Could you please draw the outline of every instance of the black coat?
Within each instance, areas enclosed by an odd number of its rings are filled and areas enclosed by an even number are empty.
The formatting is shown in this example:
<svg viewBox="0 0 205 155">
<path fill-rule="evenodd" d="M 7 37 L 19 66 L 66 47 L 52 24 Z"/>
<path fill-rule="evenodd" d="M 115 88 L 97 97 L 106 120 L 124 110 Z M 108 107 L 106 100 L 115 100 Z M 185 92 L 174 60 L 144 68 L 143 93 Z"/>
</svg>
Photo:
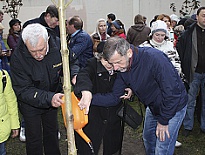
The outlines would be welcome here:
<svg viewBox="0 0 205 155">
<path fill-rule="evenodd" d="M 192 41 L 192 37 L 195 26 L 196 28 L 196 23 L 194 23 L 180 36 L 176 46 L 181 62 L 182 71 L 185 75 L 186 80 L 187 80 L 189 84 L 192 80 L 193 75 L 191 75 L 191 66 L 193 62 L 192 63 L 192 58 L 193 44 L 197 43 L 195 42 L 197 41 Z"/>
<path fill-rule="evenodd" d="M 32 19 L 27 21 L 23 24 L 23 28 L 25 28 L 27 25 L 35 23 L 38 23 L 44 26 L 47 30 L 50 35 L 51 36 L 56 39 L 57 42 L 60 42 L 60 31 L 59 26 L 57 26 L 54 28 L 50 28 L 46 22 L 44 18 L 45 14 L 45 12 L 43 12 L 40 16 L 40 17 Z M 71 78 L 71 81 L 74 76 L 75 75 L 79 72 L 80 66 L 79 68 L 79 63 L 77 59 L 73 60 L 71 53 L 69 56 L 70 75 L 70 80 Z M 60 43 L 56 45 L 60 46 L 57 48 L 61 48 L 60 44 Z"/>
<path fill-rule="evenodd" d="M 98 152 L 103 138 L 103 154 L 110 155 L 115 153 L 119 150 L 121 142 L 121 119 L 117 116 L 116 112 L 121 104 L 106 107 L 104 104 L 98 105 L 96 102 L 94 106 L 91 104 L 88 116 L 89 120 L 87 125 L 86 125 L 83 130 L 91 140 L 94 148 L 95 154 L 98 154 Z M 75 86 L 74 91 L 76 95 L 80 96 L 82 90 L 87 90 L 91 91 L 94 95 L 97 93 L 102 93 L 102 94 L 106 93 L 111 92 L 117 74 L 110 75 L 101 63 L 95 58 L 91 58 L 89 61 L 87 66 L 80 71 L 77 77 L 77 81 Z M 91 155 L 90 149 L 86 143 L 80 138 L 76 134 L 76 145 L 79 153 L 85 155 Z M 103 102 L 106 104 L 106 100 Z"/>
<path fill-rule="evenodd" d="M 81 96 L 81 91 L 84 90 L 88 90 L 92 92 L 92 94 L 101 93 L 107 93 L 112 91 L 112 89 L 114 82 L 116 78 L 116 73 L 112 74 L 114 75 L 109 75 L 108 71 L 107 71 L 101 63 L 99 60 L 98 62 L 96 58 L 91 58 L 88 63 L 88 64 L 85 68 L 80 71 L 77 77 L 77 81 L 75 86 L 74 91 L 77 96 Z M 102 104 L 101 106 L 103 106 Z"/>
<path fill-rule="evenodd" d="M 11 77 L 14 91 L 15 91 L 19 104 L 26 104 L 33 107 L 40 108 L 47 108 L 51 107 L 51 101 L 53 96 L 56 92 L 60 92 L 62 89 L 59 78 L 60 78 L 60 73 L 62 69 L 62 62 L 60 50 L 56 40 L 52 37 L 50 37 L 49 42 L 49 51 L 42 61 L 38 61 L 33 58 L 30 54 L 27 48 L 22 39 L 20 41 L 15 51 L 12 55 L 11 62 Z"/>
</svg>

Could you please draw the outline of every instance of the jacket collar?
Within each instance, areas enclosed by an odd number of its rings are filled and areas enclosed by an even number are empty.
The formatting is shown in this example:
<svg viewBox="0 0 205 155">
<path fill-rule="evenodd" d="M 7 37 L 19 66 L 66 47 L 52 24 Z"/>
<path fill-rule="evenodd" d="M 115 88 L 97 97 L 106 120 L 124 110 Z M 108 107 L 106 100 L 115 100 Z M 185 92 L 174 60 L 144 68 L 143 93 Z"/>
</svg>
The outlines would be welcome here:
<svg viewBox="0 0 205 155">
<path fill-rule="evenodd" d="M 79 30 L 76 30 L 71 36 L 71 38 L 73 38 L 78 34 L 83 31 L 81 30 L 83 29 Z"/>
<path fill-rule="evenodd" d="M 96 58 L 97 64 L 97 73 L 98 75 L 102 73 L 106 73 L 109 74 L 109 73 L 106 68 L 102 65 L 101 61 L 98 61 Z M 113 70 L 112 74 L 113 73 L 112 75 L 114 75 L 116 72 Z"/>
<path fill-rule="evenodd" d="M 100 61 L 96 59 L 97 63 L 97 74 L 104 72 L 107 72 L 106 68 L 102 65 L 101 61 Z"/>
</svg>

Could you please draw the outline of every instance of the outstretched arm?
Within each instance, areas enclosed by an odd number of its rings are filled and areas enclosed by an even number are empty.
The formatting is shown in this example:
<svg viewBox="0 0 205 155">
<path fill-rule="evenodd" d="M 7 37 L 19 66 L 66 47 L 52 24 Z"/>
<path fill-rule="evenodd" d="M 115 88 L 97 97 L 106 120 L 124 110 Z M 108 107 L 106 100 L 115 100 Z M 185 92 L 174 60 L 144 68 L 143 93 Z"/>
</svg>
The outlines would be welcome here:
<svg viewBox="0 0 205 155">
<path fill-rule="evenodd" d="M 82 96 L 80 102 L 79 101 L 78 105 L 82 111 L 82 109 L 86 109 L 86 110 L 85 114 L 88 114 L 91 101 L 92 97 L 92 93 L 89 91 L 82 91 Z"/>
</svg>

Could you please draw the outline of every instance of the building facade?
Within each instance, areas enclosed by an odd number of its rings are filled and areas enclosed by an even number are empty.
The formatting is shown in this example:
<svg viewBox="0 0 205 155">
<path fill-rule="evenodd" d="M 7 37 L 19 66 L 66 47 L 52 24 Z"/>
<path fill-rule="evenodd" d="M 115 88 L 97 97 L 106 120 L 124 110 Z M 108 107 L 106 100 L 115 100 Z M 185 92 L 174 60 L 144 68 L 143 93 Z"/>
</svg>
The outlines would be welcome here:
<svg viewBox="0 0 205 155">
<path fill-rule="evenodd" d="M 66 18 L 75 15 L 79 15 L 83 19 L 84 23 L 84 30 L 88 32 L 88 33 L 92 33 L 96 27 L 96 23 L 97 19 L 102 18 L 107 18 L 107 14 L 112 12 L 116 15 L 117 19 L 120 19 L 124 23 L 126 30 L 133 24 L 133 19 L 135 15 L 140 14 L 147 17 L 147 23 L 149 26 L 149 23 L 155 15 L 163 13 L 169 15 L 174 14 L 170 8 L 170 4 L 174 2 L 176 7 L 176 15 L 180 16 L 179 15 L 179 11 L 181 7 L 184 0 L 127 0 L 73 0 L 66 10 Z M 23 23 L 28 20 L 39 16 L 45 10 L 48 5 L 53 4 L 53 1 L 49 0 L 23 0 L 23 5 L 20 9 L 19 13 L 18 18 Z M 9 26 L 9 22 L 12 18 L 7 14 L 5 12 L 3 23 L 5 27 L 4 36 L 8 33 Z M 200 0 L 200 6 L 205 6 L 205 0 Z M 0 1 L 0 8 L 2 11 L 2 6 L 7 3 Z M 55 0 L 56 4 L 58 4 L 58 0 Z"/>
</svg>

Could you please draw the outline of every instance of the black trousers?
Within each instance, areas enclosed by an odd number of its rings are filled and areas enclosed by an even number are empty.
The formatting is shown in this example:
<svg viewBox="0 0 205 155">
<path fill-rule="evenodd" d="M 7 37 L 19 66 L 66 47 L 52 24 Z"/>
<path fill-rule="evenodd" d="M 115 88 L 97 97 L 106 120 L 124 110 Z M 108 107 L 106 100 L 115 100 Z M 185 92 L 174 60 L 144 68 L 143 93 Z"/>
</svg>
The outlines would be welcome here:
<svg viewBox="0 0 205 155">
<path fill-rule="evenodd" d="M 83 130 L 87 136 L 91 139 L 93 146 L 95 154 L 96 155 L 98 154 L 100 147 L 101 143 L 103 143 L 103 154 L 106 155 L 111 155 L 119 151 L 121 144 L 122 141 L 121 136 L 121 124 L 122 126 L 121 119 L 117 116 L 116 112 L 119 108 L 120 104 L 118 106 L 105 108 L 106 107 L 92 106 L 90 107 L 89 114 L 89 121 L 87 125 L 85 126 Z M 76 133 L 75 132 L 76 140 L 76 145 L 78 152 L 79 155 L 92 155 L 91 150 L 86 142 Z"/>
<path fill-rule="evenodd" d="M 26 140 L 26 149 L 27 155 L 43 155 L 43 148 L 44 150 L 45 155 L 60 155 L 59 143 L 58 136 L 58 131 L 57 112 L 57 108 L 41 109 L 37 109 L 39 108 L 32 107 L 26 104 L 22 104 L 18 106 L 24 118 L 26 126 L 25 130 Z"/>
</svg>

